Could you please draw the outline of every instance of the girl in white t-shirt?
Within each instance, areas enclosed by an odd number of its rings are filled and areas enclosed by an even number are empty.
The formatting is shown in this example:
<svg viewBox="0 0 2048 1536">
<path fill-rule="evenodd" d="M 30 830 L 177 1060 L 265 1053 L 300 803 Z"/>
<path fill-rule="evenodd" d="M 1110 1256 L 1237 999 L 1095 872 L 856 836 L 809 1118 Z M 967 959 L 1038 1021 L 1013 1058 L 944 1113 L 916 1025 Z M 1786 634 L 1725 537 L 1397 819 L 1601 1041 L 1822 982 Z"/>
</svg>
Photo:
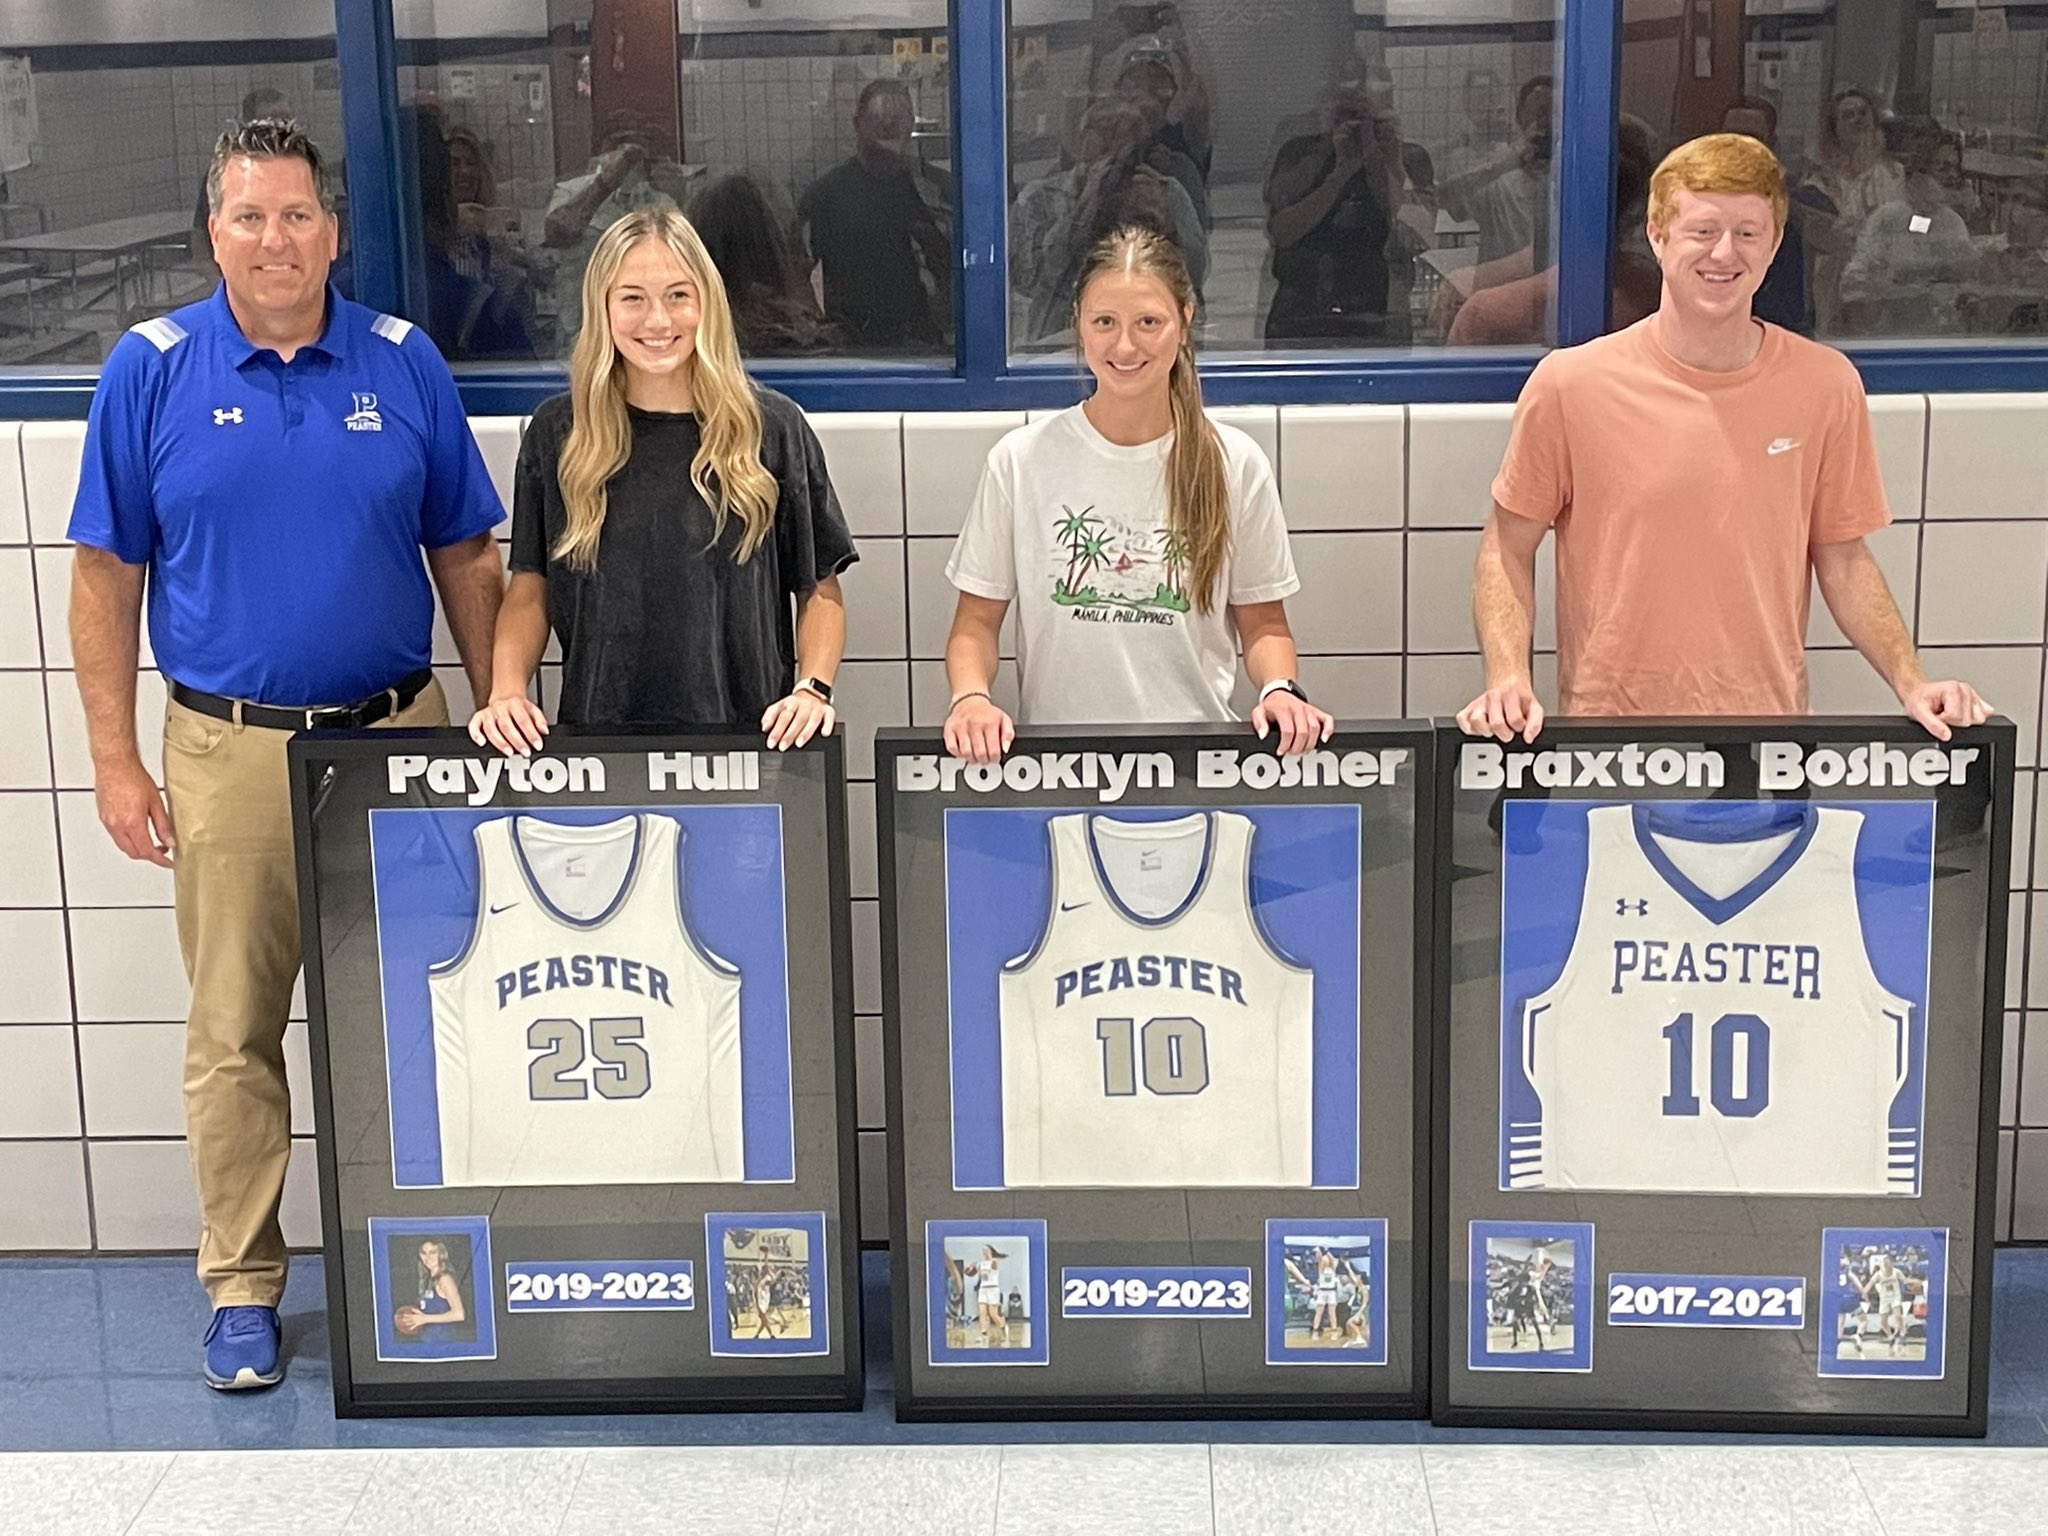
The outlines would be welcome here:
<svg viewBox="0 0 2048 1536">
<path fill-rule="evenodd" d="M 975 762 L 995 762 L 1014 739 L 1013 720 L 991 700 L 1001 626 L 1013 601 L 1018 605 L 1019 718 L 1030 725 L 1228 721 L 1238 649 L 1259 696 L 1251 721 L 1262 740 L 1272 730 L 1283 753 L 1304 752 L 1331 734 L 1333 717 L 1310 704 L 1296 681 L 1297 657 L 1283 603 L 1299 587 L 1271 467 L 1250 436 L 1204 416 L 1191 336 L 1195 297 L 1187 268 L 1173 244 L 1148 229 L 1125 226 L 1098 243 L 1082 266 L 1076 308 L 1080 347 L 1097 387 L 1083 404 L 1011 432 L 992 450 L 946 573 L 960 593 L 945 657 L 952 700 L 944 731 L 948 751 Z"/>
</svg>

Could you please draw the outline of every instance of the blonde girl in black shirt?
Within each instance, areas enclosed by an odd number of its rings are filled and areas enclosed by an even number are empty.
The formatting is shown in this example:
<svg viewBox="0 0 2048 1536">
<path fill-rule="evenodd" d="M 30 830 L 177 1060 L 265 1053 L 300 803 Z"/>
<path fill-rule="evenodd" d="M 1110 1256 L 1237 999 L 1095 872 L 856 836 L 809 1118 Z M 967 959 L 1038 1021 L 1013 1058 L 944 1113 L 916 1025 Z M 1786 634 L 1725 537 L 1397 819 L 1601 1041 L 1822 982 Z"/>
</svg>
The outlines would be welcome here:
<svg viewBox="0 0 2048 1536">
<path fill-rule="evenodd" d="M 496 627 L 491 698 L 471 718 L 471 737 L 516 755 L 541 747 L 549 722 L 526 691 L 552 630 L 562 642 L 563 672 L 558 721 L 570 726 L 707 725 L 762 729 L 771 748 L 801 745 L 835 724 L 829 690 L 843 651 L 846 620 L 837 575 L 857 558 L 814 434 L 793 402 L 745 377 L 723 283 L 694 228 L 671 204 L 660 202 L 622 217 L 599 239 L 584 276 L 583 321 L 570 366 L 571 390 L 540 405 L 522 441 L 514 500 L 510 588 Z"/>
</svg>

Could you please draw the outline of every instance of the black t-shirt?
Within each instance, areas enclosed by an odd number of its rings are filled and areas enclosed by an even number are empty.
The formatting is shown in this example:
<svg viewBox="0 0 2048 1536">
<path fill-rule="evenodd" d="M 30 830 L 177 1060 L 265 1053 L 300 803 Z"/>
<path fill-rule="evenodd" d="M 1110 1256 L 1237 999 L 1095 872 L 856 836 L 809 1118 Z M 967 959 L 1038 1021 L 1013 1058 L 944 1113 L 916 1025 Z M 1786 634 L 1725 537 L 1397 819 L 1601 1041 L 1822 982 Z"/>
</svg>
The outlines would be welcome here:
<svg viewBox="0 0 2048 1536">
<path fill-rule="evenodd" d="M 883 346 L 939 343 L 942 334 L 934 306 L 950 302 L 944 254 L 950 251 L 951 230 L 944 230 L 907 165 L 878 175 L 855 157 L 822 175 L 804 194 L 800 214 L 809 226 L 809 247 L 823 269 L 823 294 L 826 316 L 843 328 L 854 345 Z M 935 201 L 946 198 L 944 187 L 930 183 Z M 927 265 L 933 286 L 926 288 Z"/>
<path fill-rule="evenodd" d="M 1391 228 L 1384 192 L 1376 194 L 1374 172 L 1362 167 L 1352 175 L 1330 209 L 1312 230 L 1291 246 L 1273 253 L 1273 272 L 1278 284 L 1269 315 L 1268 336 L 1278 336 L 1277 325 L 1287 325 L 1289 334 L 1322 334 L 1349 324 L 1371 326 L 1383 323 L 1390 286 L 1386 251 Z M 1269 181 L 1314 160 L 1326 168 L 1335 160 L 1328 134 L 1310 134 L 1290 140 L 1279 150 Z"/>
<path fill-rule="evenodd" d="M 796 662 L 792 599 L 853 564 L 857 555 L 827 472 L 821 446 L 795 402 L 771 390 L 757 389 L 764 420 L 761 461 L 780 487 L 771 532 L 744 565 L 735 559 L 744 525 L 730 514 L 713 548 L 713 514 L 688 477 L 701 432 L 695 416 L 628 409 L 634 437 L 628 462 L 607 485 L 607 509 L 594 569 L 583 572 L 551 556 L 568 522 L 556 468 L 572 423 L 571 397 L 559 394 L 539 406 L 521 443 L 512 520 L 511 569 L 547 577 L 549 619 L 564 651 L 563 685 L 558 717 L 563 725 L 718 725 L 753 730 L 768 707 L 790 691 Z"/>
</svg>

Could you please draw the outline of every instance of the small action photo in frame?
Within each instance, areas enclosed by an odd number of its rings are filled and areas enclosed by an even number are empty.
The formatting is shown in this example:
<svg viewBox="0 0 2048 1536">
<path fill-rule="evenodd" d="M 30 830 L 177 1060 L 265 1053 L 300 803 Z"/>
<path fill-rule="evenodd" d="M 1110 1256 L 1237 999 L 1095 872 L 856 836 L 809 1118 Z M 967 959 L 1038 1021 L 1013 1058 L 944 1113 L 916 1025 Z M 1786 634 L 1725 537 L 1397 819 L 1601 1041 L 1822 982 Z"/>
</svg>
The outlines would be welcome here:
<svg viewBox="0 0 2048 1536">
<path fill-rule="evenodd" d="M 1473 1370 L 1590 1372 L 1592 1339 L 1593 1224 L 1589 1223 L 1530 1223 L 1511 1221 L 1471 1221 L 1468 1367 Z"/>
<path fill-rule="evenodd" d="M 1896 1377 L 1935 1380 L 1943 1378 L 1948 1230 L 1929 1228 L 1826 1228 L 1823 1233 L 1820 1271 L 1822 1304 L 1819 1373 L 1822 1377 Z"/>
<path fill-rule="evenodd" d="M 778 1212 L 774 1213 L 708 1213 L 705 1217 L 710 1284 L 707 1302 L 713 1356 L 802 1356 L 828 1353 L 825 1218 L 821 1212 Z"/>
<path fill-rule="evenodd" d="M 1385 1220 L 1314 1218 L 1268 1220 L 1266 1224 L 1266 1363 L 1273 1364 L 1385 1365 L 1387 1358 L 1386 1302 L 1382 1282 L 1387 1241 Z"/>
<path fill-rule="evenodd" d="M 1046 1329 L 1046 1225 L 1040 1220 L 935 1220 L 926 1222 L 928 1357 L 933 1365 L 1003 1366 L 1047 1364 L 1049 1357 Z"/>
<path fill-rule="evenodd" d="M 496 1359 L 490 1235 L 488 1217 L 442 1216 L 427 1218 L 368 1218 L 378 1359 L 387 1362 Z"/>
</svg>

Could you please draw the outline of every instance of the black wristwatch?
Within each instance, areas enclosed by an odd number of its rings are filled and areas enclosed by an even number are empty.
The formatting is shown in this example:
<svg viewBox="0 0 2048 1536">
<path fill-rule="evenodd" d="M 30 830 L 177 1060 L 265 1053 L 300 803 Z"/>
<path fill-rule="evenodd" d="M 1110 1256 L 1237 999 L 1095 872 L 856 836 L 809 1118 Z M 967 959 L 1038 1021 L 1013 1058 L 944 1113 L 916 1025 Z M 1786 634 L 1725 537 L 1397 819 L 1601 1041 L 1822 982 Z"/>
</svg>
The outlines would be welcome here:
<svg viewBox="0 0 2048 1536">
<path fill-rule="evenodd" d="M 792 691 L 810 691 L 828 704 L 832 701 L 832 686 L 814 677 L 804 677 L 795 684 Z"/>
<path fill-rule="evenodd" d="M 1262 689 L 1259 698 L 1261 702 L 1271 693 L 1283 691 L 1288 692 L 1305 703 L 1309 701 L 1309 697 L 1305 690 L 1294 679 L 1279 679 L 1271 682 Z"/>
</svg>

